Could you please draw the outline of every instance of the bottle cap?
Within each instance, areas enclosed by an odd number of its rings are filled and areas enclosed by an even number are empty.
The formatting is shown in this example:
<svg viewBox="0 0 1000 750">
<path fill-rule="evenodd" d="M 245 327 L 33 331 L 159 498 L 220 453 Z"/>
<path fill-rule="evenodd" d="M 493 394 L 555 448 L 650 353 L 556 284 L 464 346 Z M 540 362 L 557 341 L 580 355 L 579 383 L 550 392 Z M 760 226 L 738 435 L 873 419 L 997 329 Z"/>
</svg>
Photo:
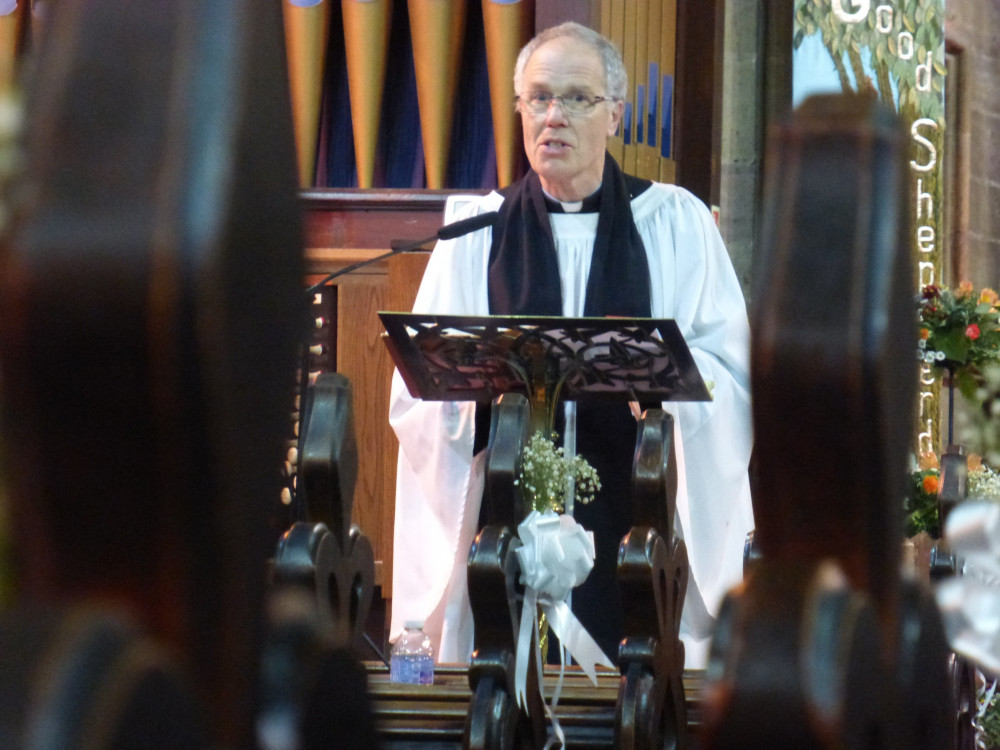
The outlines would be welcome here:
<svg viewBox="0 0 1000 750">
<path fill-rule="evenodd" d="M 422 629 L 424 625 L 424 621 L 419 619 L 415 619 L 413 620 L 408 620 L 404 621 L 404 629 Z"/>
</svg>

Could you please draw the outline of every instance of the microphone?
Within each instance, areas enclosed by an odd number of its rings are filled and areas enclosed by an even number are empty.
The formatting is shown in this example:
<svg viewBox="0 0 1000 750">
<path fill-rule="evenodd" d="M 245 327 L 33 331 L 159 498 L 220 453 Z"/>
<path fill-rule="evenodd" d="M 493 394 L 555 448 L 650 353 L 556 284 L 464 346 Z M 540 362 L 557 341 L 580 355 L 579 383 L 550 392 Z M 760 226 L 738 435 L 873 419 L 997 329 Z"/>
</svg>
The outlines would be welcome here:
<svg viewBox="0 0 1000 750">
<path fill-rule="evenodd" d="M 499 212 L 495 211 L 491 211 L 454 222 L 443 226 L 438 230 L 437 235 L 439 239 L 448 240 L 453 239 L 489 226 L 492 226 L 499 216 Z"/>
<path fill-rule="evenodd" d="M 311 295 L 334 279 L 370 264 L 380 261 L 397 254 L 414 251 L 422 248 L 429 243 L 439 240 L 446 240 L 455 239 L 464 235 L 493 225 L 500 214 L 496 211 L 491 211 L 447 224 L 439 228 L 434 235 L 415 241 L 394 240 L 390 242 L 390 251 L 375 257 L 358 262 L 330 274 L 323 279 L 306 290 L 307 295 Z"/>
</svg>

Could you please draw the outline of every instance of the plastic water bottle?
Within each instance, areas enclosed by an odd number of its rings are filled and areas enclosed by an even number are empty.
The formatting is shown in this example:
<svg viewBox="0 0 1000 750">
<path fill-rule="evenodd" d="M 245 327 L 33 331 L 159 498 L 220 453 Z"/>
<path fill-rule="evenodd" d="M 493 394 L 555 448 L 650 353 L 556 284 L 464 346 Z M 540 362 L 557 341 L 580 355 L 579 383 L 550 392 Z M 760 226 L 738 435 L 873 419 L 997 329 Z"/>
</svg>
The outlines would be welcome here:
<svg viewBox="0 0 1000 750">
<path fill-rule="evenodd" d="M 434 652 L 430 640 L 423 631 L 423 621 L 407 621 L 404 625 L 404 631 L 393 646 L 390 657 L 390 682 L 429 685 L 433 683 Z"/>
</svg>

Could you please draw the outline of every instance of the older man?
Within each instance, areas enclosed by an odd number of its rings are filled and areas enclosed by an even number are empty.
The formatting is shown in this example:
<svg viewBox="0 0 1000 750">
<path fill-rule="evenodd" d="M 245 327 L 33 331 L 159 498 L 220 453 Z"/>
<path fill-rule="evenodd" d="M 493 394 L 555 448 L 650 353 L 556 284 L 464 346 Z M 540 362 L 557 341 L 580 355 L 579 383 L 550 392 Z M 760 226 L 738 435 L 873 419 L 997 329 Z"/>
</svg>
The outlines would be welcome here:
<svg viewBox="0 0 1000 750">
<path fill-rule="evenodd" d="M 681 627 L 690 667 L 702 665 L 715 610 L 724 591 L 740 579 L 744 537 L 753 525 L 747 470 L 752 441 L 748 383 L 748 324 L 743 297 L 723 242 L 706 207 L 685 189 L 626 176 L 605 149 L 622 118 L 627 73 L 614 44 L 586 27 L 569 22 L 540 33 L 521 51 L 513 78 L 531 171 L 508 189 L 450 205 L 449 220 L 499 210 L 496 225 L 455 240 L 439 242 L 431 257 L 414 306 L 415 312 L 465 315 L 514 314 L 675 318 L 714 397 L 707 403 L 663 404 L 675 416 L 681 465 L 676 528 L 687 542 L 692 574 Z M 393 382 L 389 419 L 399 438 L 391 632 L 398 633 L 404 620 L 424 619 L 441 661 L 466 661 L 472 649 L 472 627 L 464 565 L 478 520 L 483 483 L 482 429 L 477 435 L 474 404 L 421 403 L 410 396 L 397 373 Z M 618 541 L 632 523 L 628 483 L 635 437 L 635 419 L 625 405 L 578 409 L 576 450 L 598 468 L 604 487 L 591 504 L 577 508 L 576 518 L 596 535 L 597 560 L 588 580 L 574 592 L 573 610 L 612 659 L 622 634 L 621 604 L 614 581 Z"/>
</svg>

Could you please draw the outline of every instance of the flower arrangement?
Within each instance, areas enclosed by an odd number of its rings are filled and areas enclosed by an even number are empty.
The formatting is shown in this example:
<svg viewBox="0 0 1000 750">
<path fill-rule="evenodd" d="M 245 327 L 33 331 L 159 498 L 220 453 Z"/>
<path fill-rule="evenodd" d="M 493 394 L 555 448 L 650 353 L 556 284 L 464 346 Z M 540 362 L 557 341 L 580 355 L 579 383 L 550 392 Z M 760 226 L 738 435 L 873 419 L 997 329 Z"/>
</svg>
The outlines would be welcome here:
<svg viewBox="0 0 1000 750">
<path fill-rule="evenodd" d="M 984 748 L 988 750 L 993 750 L 1000 747 L 1000 695 L 997 691 L 998 682 L 994 680 L 991 684 L 984 680 L 982 684 L 977 686 L 979 706 L 975 720 L 977 728 L 977 748 Z"/>
<path fill-rule="evenodd" d="M 918 357 L 924 362 L 951 371 L 963 393 L 969 395 L 977 381 L 981 367 L 1000 360 L 1000 307 L 997 293 L 986 287 L 976 294 L 971 282 L 964 281 L 954 290 L 936 285 L 925 285 L 916 299 L 919 319 Z"/>
<path fill-rule="evenodd" d="M 935 539 L 940 539 L 941 533 L 938 511 L 938 497 L 940 470 L 938 458 L 932 451 L 917 456 L 910 478 L 909 492 L 904 504 L 906 533 L 908 539 L 924 533 Z M 977 712 L 973 722 L 977 737 L 977 748 L 992 750 L 1000 747 L 1000 696 L 997 692 L 998 682 L 984 677 L 981 673 L 977 673 Z M 985 500 L 1000 504 L 1000 473 L 989 466 L 978 455 L 970 454 L 967 459 L 967 495 L 970 500 Z"/>
<path fill-rule="evenodd" d="M 907 538 L 912 538 L 923 532 L 936 539 L 940 537 L 941 530 L 938 515 L 938 494 L 940 478 L 940 468 L 936 453 L 923 453 L 919 458 L 916 465 L 911 472 L 909 490 L 904 502 L 905 524 L 905 534 Z"/>
<path fill-rule="evenodd" d="M 938 493 L 940 485 L 940 469 L 938 457 L 932 451 L 919 455 L 911 472 L 909 491 L 904 501 L 905 523 L 905 534 L 909 539 L 924 531 L 935 540 L 941 537 L 941 530 L 938 515 Z M 1000 473 L 989 466 L 977 454 L 970 454 L 967 458 L 967 495 L 970 500 L 987 500 L 1000 504 Z"/>
<path fill-rule="evenodd" d="M 536 640 L 534 644 L 539 665 L 547 661 L 550 626 L 567 645 L 574 642 L 576 650 L 568 651 L 593 679 L 593 664 L 598 663 L 608 667 L 613 665 L 568 610 L 565 601 L 571 589 L 585 580 L 593 566 L 595 553 L 593 535 L 568 516 L 562 515 L 568 491 L 573 489 L 576 501 L 585 504 L 591 502 L 602 486 L 597 472 L 587 460 L 578 454 L 567 458 L 563 448 L 555 445 L 556 434 L 551 428 L 535 430 L 522 450 L 520 469 L 514 485 L 519 486 L 526 505 L 527 516 L 517 529 L 523 545 L 517 551 L 522 571 L 522 583 L 526 585 L 525 602 L 518 638 L 515 680 L 519 697 L 523 692 L 525 663 L 528 657 L 524 653 L 530 638 L 530 619 L 524 613 L 529 609 L 534 610 Z M 555 617 L 560 626 L 552 624 L 550 617 Z M 551 708 L 558 698 L 558 687 Z"/>
<path fill-rule="evenodd" d="M 590 502 L 602 486 L 596 470 L 586 459 L 579 455 L 566 457 L 563 448 L 555 445 L 555 433 L 546 434 L 539 429 L 533 433 L 523 450 L 520 472 L 514 483 L 520 487 L 529 510 L 563 512 L 564 499 L 571 482 L 574 488 L 576 501 L 585 504 Z"/>
</svg>

